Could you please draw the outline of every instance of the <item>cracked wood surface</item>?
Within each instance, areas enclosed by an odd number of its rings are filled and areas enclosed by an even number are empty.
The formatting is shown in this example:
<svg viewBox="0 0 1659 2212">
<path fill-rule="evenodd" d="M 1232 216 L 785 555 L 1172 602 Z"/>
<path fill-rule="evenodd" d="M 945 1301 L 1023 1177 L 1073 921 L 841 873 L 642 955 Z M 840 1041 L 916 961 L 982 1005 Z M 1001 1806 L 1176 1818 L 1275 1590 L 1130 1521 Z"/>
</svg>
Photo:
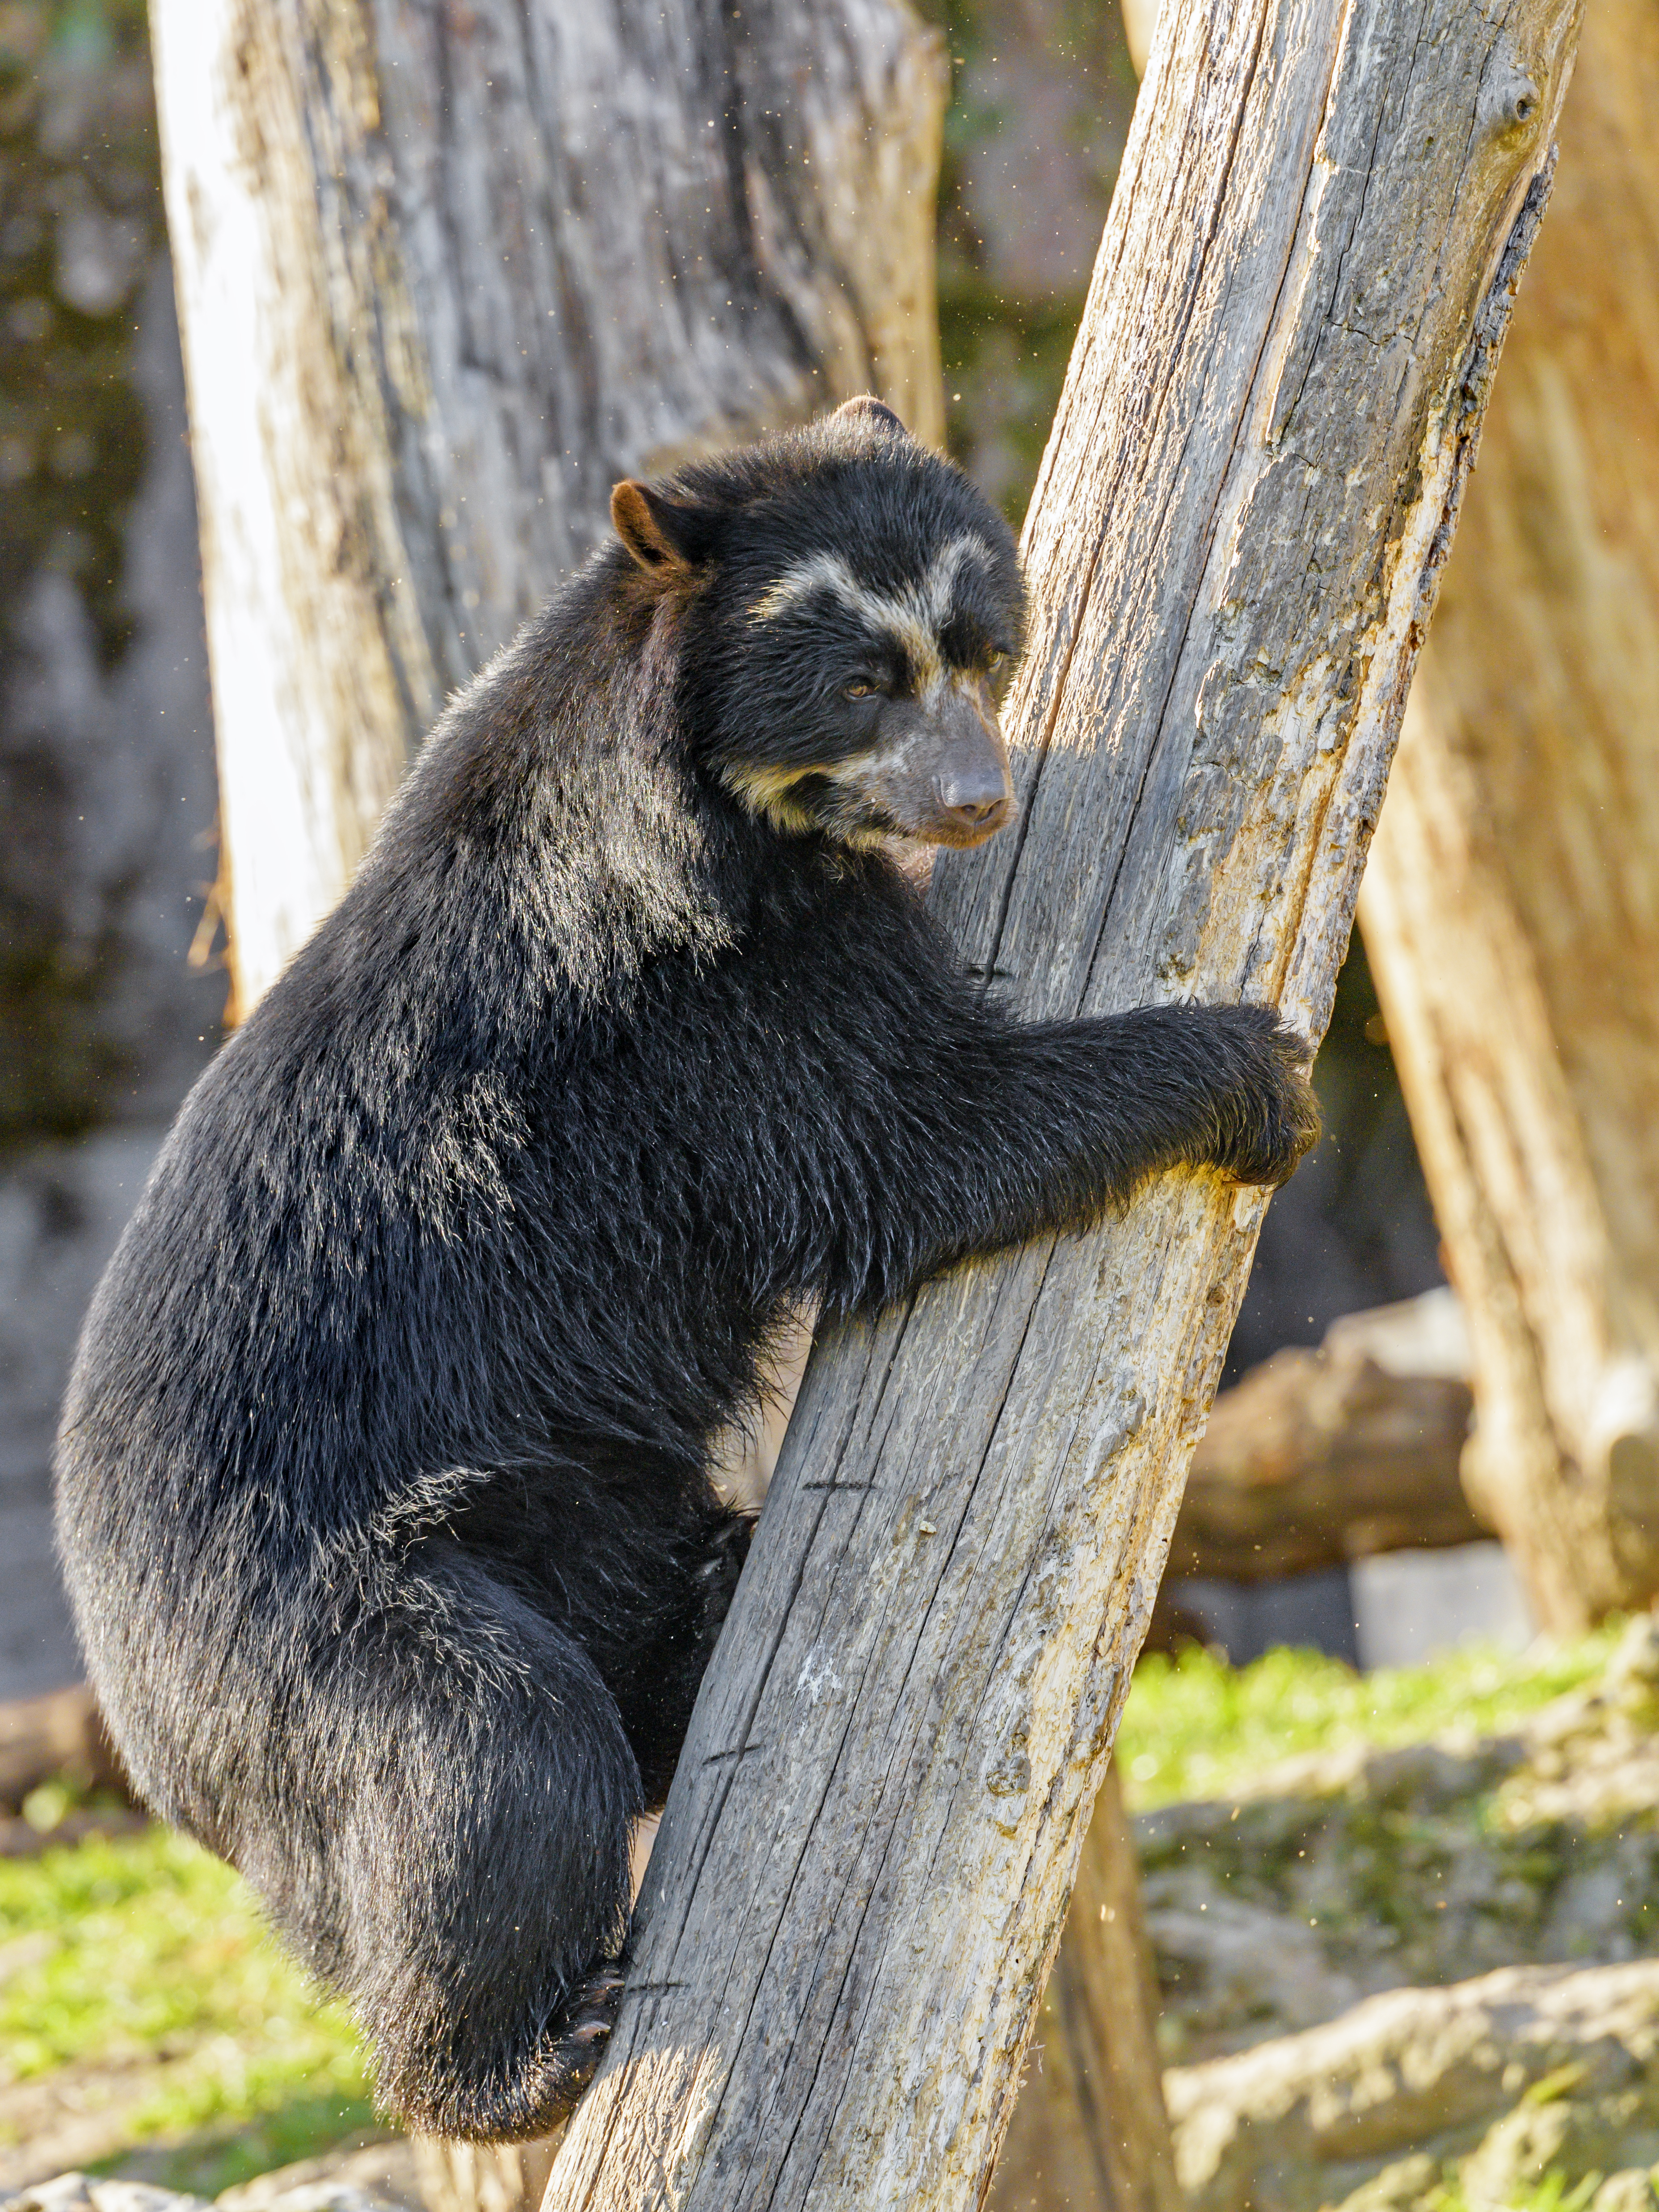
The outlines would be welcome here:
<svg viewBox="0 0 1659 2212">
<path fill-rule="evenodd" d="M 1035 622 L 1007 714 L 1024 810 L 1020 827 L 977 857 L 942 861 L 933 896 L 971 959 L 1033 1014 L 1070 1014 L 1178 994 L 1271 999 L 1315 1036 L 1323 1029 L 1413 664 L 1451 533 L 1514 289 L 1547 191 L 1553 134 L 1577 27 L 1574 0 L 1194 0 L 1159 32 L 1026 533 Z M 643 1892 L 632 1979 L 610 2053 L 556 2160 L 545 2212 L 950 2209 L 983 2202 L 1108 1751 L 1243 1281 L 1264 1201 L 1195 1176 L 1159 1182 L 1119 1224 L 951 1275 L 878 1322 L 824 1334 L 814 1352 L 747 1570 L 693 1723 Z"/>
<path fill-rule="evenodd" d="M 933 205 L 948 70 L 941 39 L 899 0 L 747 0 L 740 10 L 693 0 L 153 0 L 150 15 L 200 513 L 227 866 L 220 883 L 243 1012 L 340 895 L 414 746 L 445 702 L 606 532 L 611 485 L 799 422 L 852 394 L 874 389 L 929 443 L 944 433 L 933 284 Z"/>
</svg>

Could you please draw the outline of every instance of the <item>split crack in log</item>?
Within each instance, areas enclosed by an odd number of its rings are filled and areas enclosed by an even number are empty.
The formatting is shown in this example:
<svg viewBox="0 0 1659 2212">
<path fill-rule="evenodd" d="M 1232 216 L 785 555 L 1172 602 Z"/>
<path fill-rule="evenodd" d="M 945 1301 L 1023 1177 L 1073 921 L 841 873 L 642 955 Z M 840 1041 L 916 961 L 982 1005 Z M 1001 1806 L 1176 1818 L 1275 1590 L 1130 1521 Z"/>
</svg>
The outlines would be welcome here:
<svg viewBox="0 0 1659 2212">
<path fill-rule="evenodd" d="M 944 862 L 933 896 L 970 963 L 1008 973 L 1034 1018 L 1187 994 L 1273 999 L 1315 1036 L 1322 1030 L 1417 645 L 1431 602 L 1515 277 L 1537 219 L 1577 22 L 1573 0 L 1513 0 L 1498 18 L 1452 0 L 1216 0 L 1178 12 L 1151 65 L 1025 539 L 1035 604 L 1030 647 L 1008 712 L 1025 823 L 1011 858 Z M 641 1903 L 635 1971 L 669 1994 L 629 1993 L 606 2063 L 573 2123 L 549 2188 L 556 2212 L 965 2207 L 983 2196 L 1097 1787 L 1253 1247 L 1263 1200 L 1194 1176 L 1153 1185 L 1121 1223 L 947 1277 L 895 1316 L 828 1334 L 813 1355 L 756 1544 L 696 1717 Z M 1540 92 L 1524 130 L 1487 119 L 1484 88 L 1494 68 Z M 755 1742 L 764 1753 L 708 1763 L 712 1750 Z"/>
</svg>

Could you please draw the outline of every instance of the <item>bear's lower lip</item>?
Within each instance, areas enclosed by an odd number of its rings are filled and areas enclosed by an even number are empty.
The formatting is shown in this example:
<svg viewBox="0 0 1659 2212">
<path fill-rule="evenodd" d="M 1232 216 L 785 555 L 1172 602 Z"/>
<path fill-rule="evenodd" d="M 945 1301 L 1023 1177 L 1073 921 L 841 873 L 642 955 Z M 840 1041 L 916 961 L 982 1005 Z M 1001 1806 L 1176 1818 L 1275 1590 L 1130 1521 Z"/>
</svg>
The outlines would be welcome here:
<svg viewBox="0 0 1659 2212">
<path fill-rule="evenodd" d="M 1014 817 L 1014 809 L 1011 804 L 982 823 L 970 828 L 957 821 L 934 821 L 917 827 L 906 834 L 928 845 L 955 849 L 971 849 L 983 844 L 1008 825 Z"/>
</svg>

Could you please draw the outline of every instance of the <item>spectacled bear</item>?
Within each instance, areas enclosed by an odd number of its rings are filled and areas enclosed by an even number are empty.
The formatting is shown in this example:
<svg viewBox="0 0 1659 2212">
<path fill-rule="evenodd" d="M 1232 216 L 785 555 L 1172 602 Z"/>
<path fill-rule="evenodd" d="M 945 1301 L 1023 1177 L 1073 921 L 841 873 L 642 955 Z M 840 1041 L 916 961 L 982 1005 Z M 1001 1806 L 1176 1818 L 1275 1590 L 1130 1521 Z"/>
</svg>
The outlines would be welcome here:
<svg viewBox="0 0 1659 2212">
<path fill-rule="evenodd" d="M 1022 586 L 1011 533 L 963 477 L 868 399 L 755 450 L 615 491 L 616 537 L 450 707 L 426 743 L 349 890 L 191 1091 L 91 1307 L 69 1392 L 57 1458 L 61 1555 L 93 1681 L 131 1775 L 151 1806 L 243 1871 L 311 1970 L 349 1996 L 374 2045 L 381 2102 L 414 2127 L 459 2137 L 513 2138 L 548 2130 L 591 2076 L 619 1999 L 634 1824 L 663 1798 L 748 1540 L 708 1475 L 711 1440 L 754 1406 L 769 1338 L 797 1309 L 874 1311 L 957 1261 L 1096 1219 L 1155 1170 L 1190 1163 L 1248 1183 L 1280 1182 L 1315 1127 L 1304 1048 L 1261 1007 L 1158 1006 L 1096 1019 L 1022 1024 L 967 977 L 893 857 L 905 844 L 975 846 L 1012 810 L 993 679 L 1021 644 Z"/>
</svg>

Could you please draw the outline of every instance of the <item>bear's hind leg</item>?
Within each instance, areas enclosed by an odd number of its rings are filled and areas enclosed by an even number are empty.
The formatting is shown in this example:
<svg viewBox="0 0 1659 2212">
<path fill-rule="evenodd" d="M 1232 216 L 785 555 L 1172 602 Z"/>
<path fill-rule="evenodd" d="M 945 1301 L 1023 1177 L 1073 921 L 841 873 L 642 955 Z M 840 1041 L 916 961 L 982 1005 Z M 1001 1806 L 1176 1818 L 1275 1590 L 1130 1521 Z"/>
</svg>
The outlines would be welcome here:
<svg viewBox="0 0 1659 2212">
<path fill-rule="evenodd" d="M 318 1766 L 305 1826 L 332 1865 L 301 1881 L 285 1841 L 297 1832 L 292 1805 L 243 1862 L 302 1946 L 345 1986 L 373 2045 L 379 2101 L 413 2129 L 487 2141 L 545 2134 L 580 2096 L 603 2052 L 619 2000 L 630 1901 L 629 1844 L 642 1804 L 638 1769 L 616 1704 L 582 1647 L 499 1582 L 475 1556 L 428 1542 L 380 1571 L 380 1587 L 335 1645 L 325 1677 L 312 1685 L 308 1736 Z"/>
</svg>

